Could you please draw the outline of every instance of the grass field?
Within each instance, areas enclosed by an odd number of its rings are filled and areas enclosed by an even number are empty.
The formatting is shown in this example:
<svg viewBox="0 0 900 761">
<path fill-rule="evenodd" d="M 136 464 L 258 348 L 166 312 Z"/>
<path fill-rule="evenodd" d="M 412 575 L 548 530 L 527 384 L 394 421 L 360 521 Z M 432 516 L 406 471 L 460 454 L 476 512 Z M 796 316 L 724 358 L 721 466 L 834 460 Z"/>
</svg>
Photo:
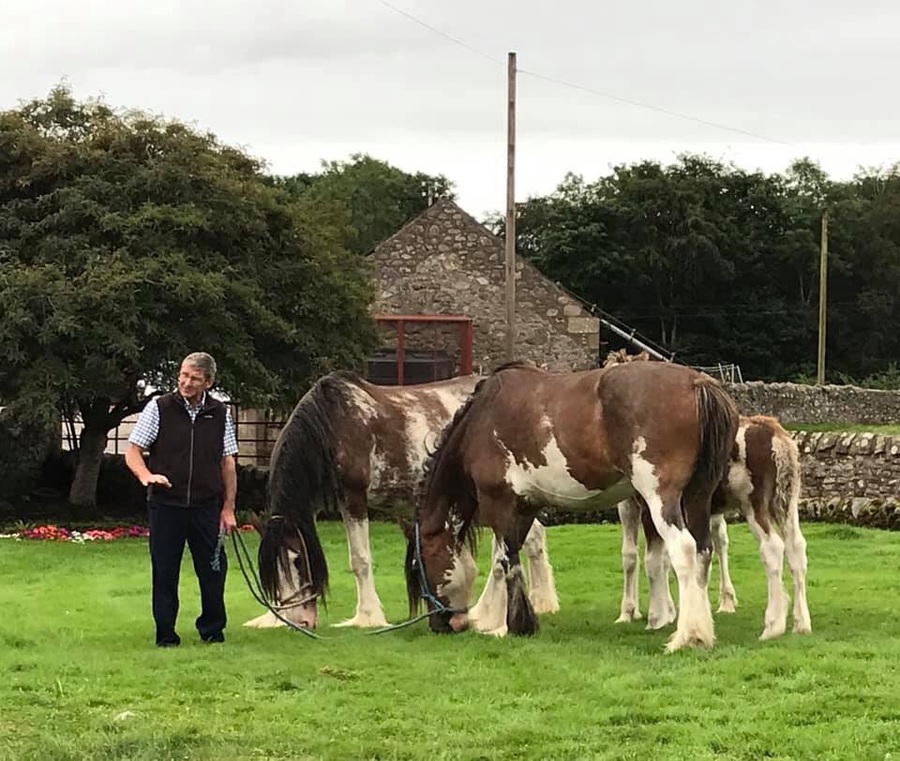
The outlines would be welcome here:
<svg viewBox="0 0 900 761">
<path fill-rule="evenodd" d="M 192 628 L 197 609 L 196 583 L 188 566 L 183 573 L 180 649 L 158 650 L 153 646 L 146 539 L 81 545 L 0 540 L 0 759 L 250 759 L 254 758 L 421 759 L 618 758 L 651 759 L 900 759 L 900 535 L 827 525 L 808 526 L 813 635 L 760 643 L 766 581 L 747 528 L 732 525 L 732 564 L 740 605 L 734 616 L 717 616 L 718 645 L 710 652 L 662 653 L 668 632 L 646 632 L 641 623 L 615 626 L 621 584 L 618 526 L 563 526 L 547 530 L 563 610 L 544 619 L 537 638 L 496 640 L 471 633 L 451 637 L 431 634 L 425 623 L 378 637 L 326 626 L 351 614 L 355 597 L 340 525 L 321 525 L 332 570 L 332 598 L 319 643 L 285 630 L 254 631 L 239 625 L 260 612 L 233 563 L 228 582 L 230 623 L 225 646 L 201 645 Z M 391 525 L 373 526 L 376 580 L 390 620 L 405 618 L 401 533 Z"/>
</svg>

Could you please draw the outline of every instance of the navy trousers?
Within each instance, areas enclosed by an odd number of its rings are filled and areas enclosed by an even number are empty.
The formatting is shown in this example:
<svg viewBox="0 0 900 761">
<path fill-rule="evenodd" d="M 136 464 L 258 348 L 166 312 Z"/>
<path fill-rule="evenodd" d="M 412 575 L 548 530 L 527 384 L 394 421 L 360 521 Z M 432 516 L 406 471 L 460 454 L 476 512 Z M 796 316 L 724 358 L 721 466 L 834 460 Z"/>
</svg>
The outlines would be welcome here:
<svg viewBox="0 0 900 761">
<path fill-rule="evenodd" d="M 181 641 L 176 631 L 176 621 L 179 609 L 179 580 L 185 542 L 189 548 L 200 589 L 201 601 L 201 613 L 194 623 L 203 641 L 218 642 L 224 641 L 224 630 L 227 622 L 224 598 L 227 561 L 223 547 L 220 555 L 219 570 L 212 569 L 212 560 L 218 543 L 220 507 L 185 508 L 150 501 L 148 505 L 150 534 L 149 541 L 152 570 L 152 608 L 156 629 L 156 641 L 158 645 L 175 645 Z"/>
</svg>

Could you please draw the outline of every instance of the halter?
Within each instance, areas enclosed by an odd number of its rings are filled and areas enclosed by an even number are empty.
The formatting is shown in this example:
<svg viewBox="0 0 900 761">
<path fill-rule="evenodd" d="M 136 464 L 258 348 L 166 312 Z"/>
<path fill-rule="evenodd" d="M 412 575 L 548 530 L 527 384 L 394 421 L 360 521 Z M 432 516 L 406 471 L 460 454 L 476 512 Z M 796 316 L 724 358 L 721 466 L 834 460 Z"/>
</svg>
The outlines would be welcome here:
<svg viewBox="0 0 900 761">
<path fill-rule="evenodd" d="M 415 543 L 415 552 L 413 564 L 418 567 L 420 582 L 420 590 L 423 598 L 434 606 L 435 610 L 428 613 L 450 613 L 463 612 L 445 606 L 441 601 L 432 594 L 427 580 L 421 555 L 420 525 L 416 520 L 414 531 Z"/>
</svg>

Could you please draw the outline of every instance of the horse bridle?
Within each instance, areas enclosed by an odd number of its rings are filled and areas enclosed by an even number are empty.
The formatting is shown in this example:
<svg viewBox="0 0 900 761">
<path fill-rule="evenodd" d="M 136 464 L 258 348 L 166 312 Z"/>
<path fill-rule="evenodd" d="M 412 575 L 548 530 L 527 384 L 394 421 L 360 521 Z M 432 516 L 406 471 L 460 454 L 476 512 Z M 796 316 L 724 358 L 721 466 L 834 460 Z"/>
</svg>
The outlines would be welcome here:
<svg viewBox="0 0 900 761">
<path fill-rule="evenodd" d="M 414 527 L 414 553 L 413 564 L 417 567 L 419 572 L 420 592 L 423 599 L 432 604 L 434 610 L 428 612 L 428 616 L 434 613 L 452 613 L 464 612 L 444 605 L 431 591 L 429 586 L 421 556 L 421 543 L 419 522 L 416 521 Z"/>
</svg>

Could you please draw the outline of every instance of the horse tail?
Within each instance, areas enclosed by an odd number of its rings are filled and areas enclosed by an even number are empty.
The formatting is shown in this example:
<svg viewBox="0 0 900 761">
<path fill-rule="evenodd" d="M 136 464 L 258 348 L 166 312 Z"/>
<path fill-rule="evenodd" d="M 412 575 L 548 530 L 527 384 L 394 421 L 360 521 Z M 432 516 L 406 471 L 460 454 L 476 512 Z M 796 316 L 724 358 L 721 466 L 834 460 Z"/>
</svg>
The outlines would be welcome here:
<svg viewBox="0 0 900 761">
<path fill-rule="evenodd" d="M 733 452 L 738 425 L 738 410 L 734 402 L 719 382 L 708 376 L 702 376 L 696 381 L 695 390 L 697 402 L 700 433 L 699 451 L 695 475 L 711 492 L 715 487 L 724 478 Z"/>
<path fill-rule="evenodd" d="M 298 402 L 275 444 L 270 464 L 267 497 L 270 516 L 259 547 L 260 580 L 265 591 L 275 599 L 279 583 L 279 569 L 290 579 L 285 543 L 289 531 L 300 535 L 301 541 L 301 567 L 309 567 L 312 592 L 324 598 L 328 585 L 328 570 L 325 555 L 316 529 L 315 516 L 320 509 L 336 510 L 344 497 L 336 462 L 336 447 L 332 419 L 348 397 L 348 378 L 333 374 L 321 378 Z"/>
<path fill-rule="evenodd" d="M 772 501 L 772 516 L 776 523 L 782 530 L 789 521 L 799 524 L 799 504 L 802 480 L 801 475 L 800 454 L 796 443 L 774 418 L 769 424 L 773 431 L 772 452 L 776 470 L 774 499 Z"/>
</svg>

